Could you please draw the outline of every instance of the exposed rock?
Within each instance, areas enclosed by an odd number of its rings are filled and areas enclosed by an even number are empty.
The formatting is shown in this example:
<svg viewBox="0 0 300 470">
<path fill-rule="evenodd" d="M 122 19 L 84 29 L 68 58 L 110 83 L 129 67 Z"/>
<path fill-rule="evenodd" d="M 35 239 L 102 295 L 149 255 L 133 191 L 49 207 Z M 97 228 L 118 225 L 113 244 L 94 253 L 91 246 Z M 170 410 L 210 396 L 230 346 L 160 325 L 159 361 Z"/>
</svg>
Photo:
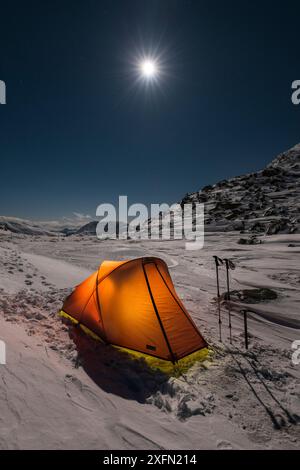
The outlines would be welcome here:
<svg viewBox="0 0 300 470">
<path fill-rule="evenodd" d="M 262 244 L 263 242 L 262 240 L 258 239 L 256 235 L 254 235 L 248 238 L 240 238 L 237 243 L 243 245 L 251 245 Z"/>
<path fill-rule="evenodd" d="M 261 233 L 265 232 L 265 228 L 264 224 L 260 222 L 257 222 L 255 223 L 249 227 L 249 231 L 254 232 Z"/>
<path fill-rule="evenodd" d="M 278 168 L 270 167 L 272 168 L 267 168 L 262 171 L 262 175 L 268 177 L 272 176 L 277 175 L 280 173 L 280 169 Z"/>
<path fill-rule="evenodd" d="M 212 190 L 213 188 L 213 186 L 209 185 L 207 185 L 202 188 L 202 192 L 207 192 Z"/>
<path fill-rule="evenodd" d="M 230 291 L 230 300 L 235 301 L 244 302 L 249 304 L 258 303 L 265 301 L 273 300 L 277 299 L 277 293 L 271 289 L 267 288 L 258 288 L 256 289 L 246 289 L 236 290 Z M 221 295 L 221 300 L 228 300 L 228 296 L 227 292 Z"/>
</svg>

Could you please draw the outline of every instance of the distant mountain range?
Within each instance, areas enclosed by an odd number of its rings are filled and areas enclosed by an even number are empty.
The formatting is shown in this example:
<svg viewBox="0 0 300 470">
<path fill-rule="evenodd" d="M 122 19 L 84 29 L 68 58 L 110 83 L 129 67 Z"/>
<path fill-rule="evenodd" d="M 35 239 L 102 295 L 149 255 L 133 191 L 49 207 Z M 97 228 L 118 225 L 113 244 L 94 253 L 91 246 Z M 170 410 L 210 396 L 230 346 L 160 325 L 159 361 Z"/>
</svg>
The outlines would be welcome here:
<svg viewBox="0 0 300 470">
<path fill-rule="evenodd" d="M 55 234 L 55 231 L 50 230 L 44 226 L 42 222 L 36 222 L 28 220 L 12 217 L 0 216 L 0 230 L 2 230 L 17 234 L 34 235 L 48 235 L 50 236 Z"/>
<path fill-rule="evenodd" d="M 72 231 L 68 233 L 68 235 L 72 234 L 87 235 L 95 235 L 96 233 L 96 228 L 98 224 L 98 221 L 92 221 L 77 229 Z M 126 230 L 126 224 L 124 223 L 117 222 L 116 225 L 116 232 L 118 235 L 121 230 L 123 231 Z"/>
<path fill-rule="evenodd" d="M 205 231 L 227 231 L 234 230 L 259 234 L 291 233 L 299 232 L 300 226 L 300 143 L 294 147 L 278 156 L 265 168 L 259 171 L 228 179 L 222 180 L 213 185 L 207 185 L 197 192 L 189 193 L 180 201 L 180 205 L 199 202 L 204 203 L 205 207 Z M 0 229 L 13 233 L 39 236 L 44 235 L 53 236 L 59 234 L 66 236 L 75 235 L 95 235 L 98 222 L 86 216 L 82 218 L 69 219 L 65 218 L 60 221 L 34 221 L 11 217 L 0 216 Z M 149 220 L 140 230 L 148 230 L 148 226 L 161 226 L 161 221 L 157 219 Z M 174 218 L 175 226 L 181 217 L 181 213 L 177 213 Z M 117 227 L 117 231 L 127 229 L 124 225 Z M 191 221 L 191 225 L 197 225 L 197 220 Z M 83 225 L 82 220 L 88 221 Z"/>
<path fill-rule="evenodd" d="M 12 217 L 0 216 L 0 230 L 18 234 L 42 236 L 40 235 L 54 236 L 60 234 L 65 236 L 78 235 L 95 235 L 98 221 L 91 220 L 85 224 L 78 227 L 71 220 L 68 226 L 65 220 L 61 221 L 62 222 L 56 221 L 45 222 L 33 221 Z M 116 232 L 126 230 L 126 224 L 117 222 Z"/>
</svg>

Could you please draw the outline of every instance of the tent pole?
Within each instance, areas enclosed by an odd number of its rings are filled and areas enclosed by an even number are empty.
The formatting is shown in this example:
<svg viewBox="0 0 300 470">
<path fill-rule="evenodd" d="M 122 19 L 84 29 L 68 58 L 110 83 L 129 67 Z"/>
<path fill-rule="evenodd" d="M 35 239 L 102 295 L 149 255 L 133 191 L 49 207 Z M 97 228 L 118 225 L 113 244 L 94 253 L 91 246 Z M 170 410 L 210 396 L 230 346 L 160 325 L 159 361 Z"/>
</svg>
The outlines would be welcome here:
<svg viewBox="0 0 300 470">
<path fill-rule="evenodd" d="M 244 316 L 244 333 L 245 345 L 245 349 L 248 350 L 249 341 L 248 340 L 248 331 L 247 314 L 247 310 L 242 310 L 242 312 Z"/>
<path fill-rule="evenodd" d="M 173 293 L 170 289 L 164 278 L 164 277 L 161 272 L 158 265 L 155 263 L 156 268 L 159 274 L 170 294 L 177 304 L 185 316 L 191 324 L 200 337 L 203 339 L 195 324 L 192 319 L 188 316 L 187 315 L 185 310 L 180 303 Z"/>
</svg>

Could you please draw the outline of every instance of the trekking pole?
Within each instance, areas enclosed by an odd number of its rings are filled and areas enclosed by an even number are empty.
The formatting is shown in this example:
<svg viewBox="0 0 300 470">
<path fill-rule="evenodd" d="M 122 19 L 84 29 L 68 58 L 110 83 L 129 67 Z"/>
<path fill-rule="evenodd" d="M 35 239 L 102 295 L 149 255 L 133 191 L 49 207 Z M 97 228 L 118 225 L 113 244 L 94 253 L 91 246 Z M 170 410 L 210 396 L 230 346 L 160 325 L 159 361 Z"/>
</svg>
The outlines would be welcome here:
<svg viewBox="0 0 300 470">
<path fill-rule="evenodd" d="M 245 349 L 248 350 L 248 333 L 247 316 L 247 310 L 242 310 L 241 313 L 243 313 L 244 319 L 244 333 L 245 345 Z"/>
<path fill-rule="evenodd" d="M 229 328 L 230 340 L 230 344 L 232 344 L 232 333 L 231 314 L 230 295 L 229 276 L 229 270 L 232 269 L 232 270 L 235 269 L 235 266 L 233 262 L 228 259 L 224 259 L 226 267 L 227 287 L 228 314 L 229 320 Z"/>
<path fill-rule="evenodd" d="M 218 270 L 219 266 L 223 264 L 223 260 L 216 256 L 213 256 L 214 260 L 215 260 L 216 270 L 217 290 L 217 298 L 218 310 L 218 314 L 219 334 L 219 338 L 221 343 L 222 341 L 222 333 L 221 329 L 222 325 L 221 315 L 220 298 L 219 278 L 219 272 Z"/>
</svg>

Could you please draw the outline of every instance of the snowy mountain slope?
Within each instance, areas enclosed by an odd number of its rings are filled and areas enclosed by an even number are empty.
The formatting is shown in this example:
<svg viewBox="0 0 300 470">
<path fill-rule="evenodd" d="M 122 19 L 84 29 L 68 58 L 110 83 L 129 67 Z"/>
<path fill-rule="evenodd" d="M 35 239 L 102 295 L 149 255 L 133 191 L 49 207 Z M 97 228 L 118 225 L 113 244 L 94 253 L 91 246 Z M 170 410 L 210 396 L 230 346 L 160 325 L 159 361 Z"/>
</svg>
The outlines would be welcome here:
<svg viewBox="0 0 300 470">
<path fill-rule="evenodd" d="M 86 235 L 92 235 L 96 236 L 96 231 L 99 221 L 92 221 L 82 226 L 73 232 L 73 234 Z M 117 220 L 116 225 L 116 234 L 118 234 L 121 232 L 126 232 L 127 226 L 125 223 L 119 222 Z M 107 232 L 103 233 L 103 237 L 106 238 L 106 233 Z M 106 231 L 108 227 L 106 223 Z"/>
<path fill-rule="evenodd" d="M 22 234 L 29 235 L 52 235 L 53 233 L 47 227 L 43 227 L 41 223 L 29 220 L 12 217 L 0 216 L 0 230 L 8 231 L 12 233 Z"/>
<path fill-rule="evenodd" d="M 271 234 L 280 233 L 293 233 L 299 231 L 300 223 L 300 143 L 294 147 L 278 156 L 264 169 L 257 172 L 220 181 L 212 186 L 205 186 L 200 191 L 186 195 L 181 202 L 182 205 L 187 203 L 200 202 L 205 203 L 205 222 L 206 230 L 220 228 L 228 230 L 247 230 L 251 232 Z"/>
<path fill-rule="evenodd" d="M 83 224 L 83 218 L 62 218 L 61 220 L 45 221 L 37 221 L 5 216 L 0 216 L 0 230 L 7 231 L 11 233 L 25 235 L 32 235 L 41 236 L 46 235 L 51 236 L 60 234 L 64 236 L 79 235 L 96 236 L 96 228 L 99 221 L 90 219 Z M 116 231 L 117 233 L 126 231 L 127 227 L 126 223 L 116 222 Z"/>
<path fill-rule="evenodd" d="M 89 225 L 93 220 L 90 216 L 74 212 L 71 216 L 59 218 L 55 220 L 40 220 L 26 219 L 9 216 L 0 216 L 0 229 L 11 233 L 27 235 L 35 235 L 39 236 L 44 235 L 55 235 L 59 234 L 66 235 L 72 234 L 81 228 Z"/>
<path fill-rule="evenodd" d="M 187 194 L 180 202 L 181 209 L 185 204 L 204 203 L 205 211 L 205 232 L 233 231 L 248 232 L 255 234 L 264 234 L 269 235 L 279 233 L 292 233 L 299 232 L 300 224 L 300 143 L 294 147 L 275 158 L 265 169 L 252 173 L 220 181 L 213 185 L 207 185 L 199 191 Z M 164 234 L 168 229 L 163 224 L 169 215 L 163 215 L 162 221 L 157 218 L 148 221 L 142 228 L 141 233 L 147 231 L 151 228 Z M 174 234 L 181 231 L 182 219 L 182 210 L 174 210 L 174 215 L 171 225 Z M 189 227 L 185 227 L 187 233 L 200 228 L 201 216 L 187 218 Z"/>
</svg>

